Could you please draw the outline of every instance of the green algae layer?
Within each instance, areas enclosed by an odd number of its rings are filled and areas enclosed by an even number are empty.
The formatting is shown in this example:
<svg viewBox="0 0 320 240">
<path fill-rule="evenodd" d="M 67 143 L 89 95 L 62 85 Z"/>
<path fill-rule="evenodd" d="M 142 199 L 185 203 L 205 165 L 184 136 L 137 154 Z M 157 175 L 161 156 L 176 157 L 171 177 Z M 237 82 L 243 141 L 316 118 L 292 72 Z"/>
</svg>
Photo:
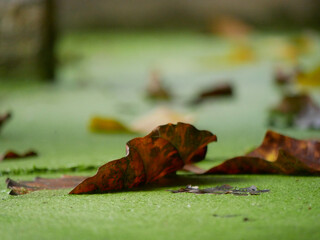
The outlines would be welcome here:
<svg viewBox="0 0 320 240">
<path fill-rule="evenodd" d="M 58 177 L 63 174 L 92 175 L 96 172 L 94 168 L 107 162 L 125 156 L 125 143 L 139 134 L 94 134 L 87 129 L 90 117 L 99 115 L 117 118 L 126 124 L 130 124 L 143 115 L 159 106 L 171 108 L 176 111 L 193 115 L 195 125 L 198 129 L 209 130 L 218 136 L 218 142 L 209 144 L 207 158 L 198 165 L 207 169 L 225 159 L 243 154 L 260 144 L 268 127 L 268 110 L 281 99 L 281 91 L 274 86 L 273 77 L 275 63 L 279 60 L 272 57 L 272 43 L 287 41 L 290 36 L 273 34 L 255 34 L 248 44 L 257 54 L 255 61 L 239 63 L 227 62 L 234 43 L 207 35 L 184 32 L 146 32 L 136 33 L 120 32 L 96 33 L 78 33 L 62 36 L 58 48 L 59 60 L 58 78 L 56 84 L 36 83 L 29 78 L 22 81 L 1 79 L 0 96 L 0 114 L 10 109 L 14 117 L 2 128 L 0 136 L 0 153 L 10 149 L 21 152 L 31 149 L 38 151 L 39 157 L 12 161 L 4 161 L 0 163 L 0 222 L 0 240 L 29 239 L 182 239 L 289 239 L 320 239 L 320 181 L 319 177 L 260 175 L 239 175 L 197 176 L 180 173 L 176 178 L 163 185 L 110 194 L 82 195 L 68 195 L 69 189 L 36 192 L 19 196 L 9 196 L 4 180 L 9 177 L 15 180 L 32 180 L 35 176 L 48 177 Z M 255 196 L 213 195 L 208 194 L 200 195 L 186 193 L 174 194 L 165 190 L 183 187 L 188 184 L 196 185 L 202 188 L 226 184 L 236 187 L 247 187 L 254 185 L 261 189 L 270 189 L 270 192 Z M 145 88 L 150 72 L 154 69 L 159 69 L 167 86 L 175 95 L 172 103 L 159 103 L 146 101 Z M 214 100 L 195 106 L 189 104 L 200 91 L 224 79 L 230 79 L 234 87 L 234 97 Z M 298 138 L 319 138 L 319 131 L 272 128 L 273 130 Z M 309 67 L 318 62 L 319 49 L 315 48 L 310 54 L 302 56 L 300 60 Z"/>
</svg>

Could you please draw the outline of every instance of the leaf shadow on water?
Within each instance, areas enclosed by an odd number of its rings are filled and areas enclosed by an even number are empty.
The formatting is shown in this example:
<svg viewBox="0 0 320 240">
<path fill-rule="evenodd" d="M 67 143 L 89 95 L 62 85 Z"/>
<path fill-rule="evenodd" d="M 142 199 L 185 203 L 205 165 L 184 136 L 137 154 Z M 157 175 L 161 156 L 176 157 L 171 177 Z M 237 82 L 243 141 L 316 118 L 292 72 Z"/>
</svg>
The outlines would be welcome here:
<svg viewBox="0 0 320 240">
<path fill-rule="evenodd" d="M 158 180 L 158 181 L 148 184 L 143 187 L 141 187 L 141 189 L 146 190 L 156 190 L 157 188 L 172 187 L 184 187 L 189 184 L 194 186 L 203 185 L 217 186 L 218 185 L 231 184 L 231 183 L 235 184 L 249 181 L 249 179 L 244 178 L 240 176 L 212 175 L 200 175 L 186 174 L 188 175 L 183 175 L 169 176 Z"/>
<path fill-rule="evenodd" d="M 188 185 L 199 186 L 207 185 L 205 186 L 214 186 L 228 184 L 232 184 L 235 186 L 239 183 L 251 181 L 253 180 L 251 179 L 244 178 L 240 176 L 224 175 L 197 175 L 193 174 L 177 175 L 172 175 L 164 177 L 154 182 L 135 188 L 117 191 L 113 191 L 104 193 L 93 193 L 96 194 L 111 194 L 127 192 L 155 191 L 159 190 L 163 191 L 164 190 L 168 190 L 171 188 L 180 188 Z M 91 195 L 89 194 L 82 194 L 85 195 Z"/>
</svg>

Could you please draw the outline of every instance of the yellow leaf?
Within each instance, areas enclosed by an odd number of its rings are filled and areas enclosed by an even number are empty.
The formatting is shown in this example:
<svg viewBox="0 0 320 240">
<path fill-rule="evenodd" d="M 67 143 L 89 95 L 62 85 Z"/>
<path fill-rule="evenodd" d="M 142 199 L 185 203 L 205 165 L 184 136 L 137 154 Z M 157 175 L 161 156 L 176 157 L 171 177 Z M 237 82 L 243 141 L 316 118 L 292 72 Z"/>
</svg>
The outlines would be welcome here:
<svg viewBox="0 0 320 240">
<path fill-rule="evenodd" d="M 248 46 L 244 45 L 237 45 L 231 52 L 228 57 L 229 60 L 234 63 L 238 63 L 238 64 L 251 62 L 255 60 L 255 54 L 252 48 Z"/>
<path fill-rule="evenodd" d="M 106 133 L 128 133 L 133 132 L 130 130 L 123 124 L 117 120 L 116 119 L 100 117 L 101 116 L 96 116 L 92 118 L 91 118 L 89 127 L 91 132 Z"/>
<path fill-rule="evenodd" d="M 308 86 L 320 86 L 320 66 L 318 66 L 318 67 L 311 71 L 306 73 L 301 73 L 297 76 L 298 84 Z"/>
</svg>

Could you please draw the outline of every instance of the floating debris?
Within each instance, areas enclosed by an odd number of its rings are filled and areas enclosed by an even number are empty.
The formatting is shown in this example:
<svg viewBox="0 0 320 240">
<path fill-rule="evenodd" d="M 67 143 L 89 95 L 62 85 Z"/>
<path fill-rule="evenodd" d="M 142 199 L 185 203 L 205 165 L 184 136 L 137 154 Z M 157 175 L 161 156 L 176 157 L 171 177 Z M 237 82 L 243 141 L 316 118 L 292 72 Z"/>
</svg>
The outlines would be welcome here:
<svg viewBox="0 0 320 240">
<path fill-rule="evenodd" d="M 167 190 L 173 193 L 183 193 L 183 192 L 199 194 L 215 194 L 219 195 L 226 194 L 230 194 L 242 196 L 255 195 L 260 195 L 261 193 L 265 193 L 271 191 L 269 190 L 260 190 L 255 186 L 254 185 L 246 188 L 235 188 L 227 184 L 225 185 L 209 188 L 201 189 L 197 186 L 188 185 L 184 188 L 180 188 L 179 190 Z"/>
</svg>

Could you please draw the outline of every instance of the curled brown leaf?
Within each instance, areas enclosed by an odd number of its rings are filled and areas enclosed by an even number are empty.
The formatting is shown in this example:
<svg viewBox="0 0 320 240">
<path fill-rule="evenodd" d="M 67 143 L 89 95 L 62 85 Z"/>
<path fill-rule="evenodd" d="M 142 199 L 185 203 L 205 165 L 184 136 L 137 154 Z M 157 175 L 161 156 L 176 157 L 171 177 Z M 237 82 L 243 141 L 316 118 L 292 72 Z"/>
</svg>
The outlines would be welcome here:
<svg viewBox="0 0 320 240">
<path fill-rule="evenodd" d="M 160 178 L 183 168 L 184 165 L 202 160 L 206 156 L 207 144 L 217 140 L 216 136 L 207 131 L 200 131 L 191 125 L 183 123 L 178 123 L 177 125 L 171 124 L 160 126 L 154 130 L 148 135 L 142 138 L 135 138 L 127 143 L 127 156 L 117 160 L 112 161 L 100 167 L 96 175 L 86 179 L 72 190 L 70 194 L 95 193 L 108 192 L 116 190 L 128 189 L 152 182 Z"/>
</svg>

